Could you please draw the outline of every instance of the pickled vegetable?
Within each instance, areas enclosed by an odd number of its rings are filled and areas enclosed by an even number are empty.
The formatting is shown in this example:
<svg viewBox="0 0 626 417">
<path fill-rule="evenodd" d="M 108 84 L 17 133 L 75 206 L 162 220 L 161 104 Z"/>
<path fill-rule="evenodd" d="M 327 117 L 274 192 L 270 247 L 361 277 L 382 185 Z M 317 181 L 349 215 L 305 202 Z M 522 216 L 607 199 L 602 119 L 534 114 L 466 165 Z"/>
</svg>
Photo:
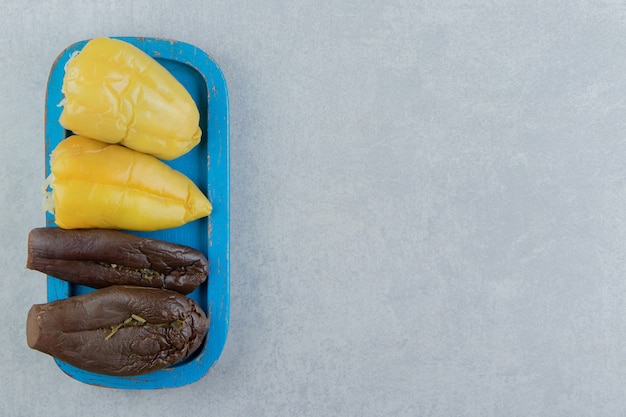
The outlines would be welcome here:
<svg viewBox="0 0 626 417">
<path fill-rule="evenodd" d="M 45 206 L 55 215 L 55 221 L 58 226 L 65 229 L 90 228 L 117 229 L 140 231 L 152 231 L 176 227 L 209 215 L 213 208 L 208 199 L 189 178 L 154 157 L 117 145 L 113 145 L 80 136 L 72 136 L 59 143 L 52 153 L 50 159 L 51 174 L 48 180 L 51 191 L 47 193 Z"/>
<path fill-rule="evenodd" d="M 63 108 L 59 121 L 63 127 L 77 134 L 110 143 L 123 145 L 135 150 L 153 155 L 161 159 L 170 160 L 187 153 L 200 142 L 202 133 L 199 124 L 199 111 L 191 95 L 176 78 L 154 59 L 133 45 L 120 40 L 105 38 L 95 38 L 88 42 L 82 50 L 68 61 L 62 89 L 64 95 Z"/>
<path fill-rule="evenodd" d="M 208 261 L 202 253 L 190 247 L 150 238 L 144 238 L 131 234 L 118 231 L 99 229 L 73 230 L 65 230 L 58 228 L 35 228 L 29 233 L 27 267 L 72 283 L 98 288 L 123 284 L 167 289 L 186 294 L 190 293 L 208 278 Z"/>
<path fill-rule="evenodd" d="M 165 368 L 187 358 L 200 348 L 206 336 L 209 320 L 203 310 L 191 299 L 174 291 L 130 286 L 113 286 L 84 294 L 48 303 L 35 305 L 30 309 L 27 320 L 27 342 L 29 347 L 53 356 L 80 369 L 95 373 L 117 376 L 139 375 Z"/>
</svg>

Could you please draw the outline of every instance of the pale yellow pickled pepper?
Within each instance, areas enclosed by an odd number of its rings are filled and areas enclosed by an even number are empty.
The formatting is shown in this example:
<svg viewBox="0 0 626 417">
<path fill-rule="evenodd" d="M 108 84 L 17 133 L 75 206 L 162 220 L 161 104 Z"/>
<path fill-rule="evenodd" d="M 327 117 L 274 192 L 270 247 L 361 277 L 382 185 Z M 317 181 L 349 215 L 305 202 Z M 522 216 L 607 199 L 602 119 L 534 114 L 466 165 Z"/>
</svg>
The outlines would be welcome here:
<svg viewBox="0 0 626 417">
<path fill-rule="evenodd" d="M 200 142 L 202 133 L 199 124 L 199 111 L 189 92 L 171 73 L 154 59 L 133 45 L 123 41 L 109 38 L 96 38 L 89 41 L 79 53 L 68 61 L 62 89 L 64 95 L 63 110 L 59 120 L 62 126 L 76 134 L 110 143 L 117 143 L 138 151 L 166 160 L 174 159 L 188 152 Z"/>
<path fill-rule="evenodd" d="M 123 147 L 79 136 L 72 136 L 60 142 L 51 154 L 50 162 L 51 174 L 49 178 L 51 191 L 47 198 L 53 201 L 50 211 L 54 212 L 56 225 L 66 229 L 85 228 L 100 228 L 151 231 L 176 227 L 211 214 L 212 206 L 208 199 L 189 178 L 152 156 Z"/>
</svg>

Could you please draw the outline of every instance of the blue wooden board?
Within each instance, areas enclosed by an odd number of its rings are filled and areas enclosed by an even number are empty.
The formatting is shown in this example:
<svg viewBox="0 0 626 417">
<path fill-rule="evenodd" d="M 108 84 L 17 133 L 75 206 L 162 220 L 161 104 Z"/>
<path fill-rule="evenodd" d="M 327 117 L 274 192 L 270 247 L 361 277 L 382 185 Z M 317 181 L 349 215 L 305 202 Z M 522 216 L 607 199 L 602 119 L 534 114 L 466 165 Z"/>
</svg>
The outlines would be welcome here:
<svg viewBox="0 0 626 417">
<path fill-rule="evenodd" d="M 200 144 L 187 154 L 172 161 L 163 161 L 173 168 L 183 172 L 205 192 L 214 207 L 210 216 L 176 228 L 161 231 L 145 233 L 131 232 L 139 235 L 164 240 L 192 247 L 203 252 L 211 262 L 208 280 L 188 296 L 194 299 L 210 317 L 210 327 L 204 345 L 193 356 L 182 362 L 168 368 L 141 376 L 127 377 L 114 377 L 87 372 L 55 359 L 61 370 L 77 380 L 90 384 L 123 389 L 151 389 L 179 387 L 201 379 L 217 361 L 224 347 L 228 331 L 230 303 L 229 269 L 229 231 L 230 225 L 229 202 L 229 104 L 226 82 L 222 72 L 205 52 L 187 43 L 154 38 L 116 37 L 136 46 L 156 59 L 176 77 L 189 91 L 200 111 L 200 124 L 203 134 Z M 70 135 L 58 122 L 62 109 L 59 105 L 63 99 L 61 90 L 64 74 L 64 66 L 74 52 L 81 50 L 88 41 L 81 41 L 70 46 L 61 53 L 52 66 L 48 82 L 45 111 L 45 176 L 50 174 L 49 156 L 59 142 Z M 48 302 L 92 291 L 90 288 L 68 283 L 48 275 L 47 282 Z M 49 227 L 55 227 L 54 216 L 47 212 L 45 224 Z"/>
</svg>

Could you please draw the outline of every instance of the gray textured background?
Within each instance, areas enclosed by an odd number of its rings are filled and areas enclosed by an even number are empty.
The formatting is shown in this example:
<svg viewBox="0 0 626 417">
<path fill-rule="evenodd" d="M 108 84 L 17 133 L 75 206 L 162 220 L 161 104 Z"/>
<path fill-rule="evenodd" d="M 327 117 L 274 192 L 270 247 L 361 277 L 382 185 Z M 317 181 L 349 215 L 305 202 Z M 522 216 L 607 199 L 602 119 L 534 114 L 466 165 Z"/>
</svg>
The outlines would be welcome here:
<svg viewBox="0 0 626 417">
<path fill-rule="evenodd" d="M 351 416 L 616 416 L 626 414 L 626 7 L 622 1 L 342 1 L 333 6 L 310 0 L 262 2 L 120 1 L 101 2 L 4 0 L 0 6 L 0 217 L 3 221 L 0 356 L 0 416 Z M 61 373 L 49 357 L 26 348 L 24 324 L 29 307 L 46 299 L 43 277 L 25 269 L 26 237 L 31 228 L 43 225 L 39 189 L 43 176 L 43 103 L 49 68 L 59 52 L 72 42 L 99 35 L 135 35 L 171 38 L 195 44 L 211 54 L 225 73 L 231 94 L 232 310 L 229 340 L 221 359 L 207 377 L 185 388 L 145 392 L 104 389 L 79 383 Z"/>
</svg>

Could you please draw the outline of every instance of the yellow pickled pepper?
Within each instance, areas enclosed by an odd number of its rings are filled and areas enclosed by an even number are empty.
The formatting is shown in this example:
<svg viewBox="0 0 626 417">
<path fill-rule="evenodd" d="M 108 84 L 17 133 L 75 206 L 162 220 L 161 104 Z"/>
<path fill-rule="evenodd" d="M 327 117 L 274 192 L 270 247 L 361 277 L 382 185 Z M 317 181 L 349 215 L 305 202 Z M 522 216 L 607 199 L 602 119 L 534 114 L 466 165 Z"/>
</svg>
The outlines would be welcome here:
<svg viewBox="0 0 626 417">
<path fill-rule="evenodd" d="M 121 40 L 106 38 L 94 38 L 88 42 L 80 52 L 69 60 L 66 66 L 62 89 L 64 95 L 63 108 L 59 121 L 64 128 L 80 135 L 110 143 L 118 143 L 138 151 L 166 160 L 174 159 L 188 152 L 200 142 L 202 133 L 199 124 L 199 111 L 189 92 L 171 73 L 154 59 L 135 46 Z"/>
<path fill-rule="evenodd" d="M 177 227 L 189 222 L 209 215 L 213 208 L 208 199 L 189 178 L 152 156 L 123 147 L 75 135 L 61 141 L 51 154 L 50 161 L 51 174 L 49 178 L 51 191 L 48 198 L 53 200 L 53 210 L 56 224 L 64 229 L 87 228 L 100 228 L 151 231 Z"/>
</svg>

